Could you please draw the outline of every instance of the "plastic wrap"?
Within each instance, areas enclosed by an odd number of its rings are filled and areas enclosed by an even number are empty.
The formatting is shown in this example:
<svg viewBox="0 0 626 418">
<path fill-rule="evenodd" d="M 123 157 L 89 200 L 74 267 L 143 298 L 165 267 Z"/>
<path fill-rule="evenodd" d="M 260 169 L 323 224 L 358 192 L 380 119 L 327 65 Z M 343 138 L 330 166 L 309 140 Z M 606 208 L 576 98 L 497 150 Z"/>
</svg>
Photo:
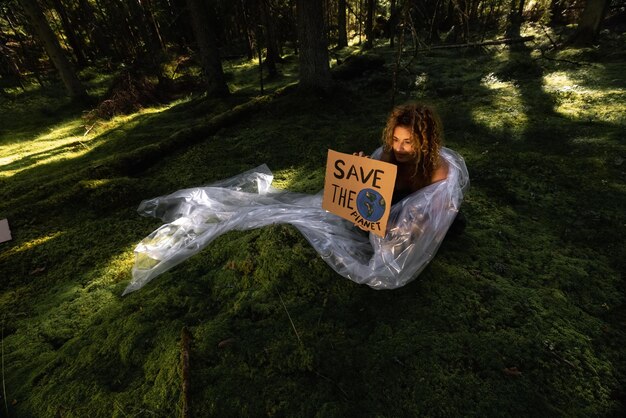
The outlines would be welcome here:
<svg viewBox="0 0 626 418">
<path fill-rule="evenodd" d="M 160 218 L 166 223 L 140 242 L 135 249 L 135 264 L 132 271 L 132 279 L 123 294 L 127 294 L 140 288 L 157 276 L 199 252 L 217 237 L 231 230 L 246 230 L 273 224 L 291 224 L 299 230 L 325 261 L 339 274 L 358 283 L 366 284 L 376 289 L 394 289 L 404 285 L 418 276 L 435 254 L 457 213 L 469 183 L 468 172 L 462 157 L 450 149 L 442 148 L 441 154 L 449 166 L 447 178 L 417 191 L 392 206 L 385 238 L 363 232 L 347 221 L 322 209 L 321 205 L 323 193 L 308 195 L 277 189 L 271 186 L 273 175 L 267 166 L 263 165 L 231 178 L 207 186 L 181 190 L 169 195 L 143 201 L 137 210 L 141 215 Z M 379 148 L 371 157 L 378 158 L 382 152 Z"/>
</svg>

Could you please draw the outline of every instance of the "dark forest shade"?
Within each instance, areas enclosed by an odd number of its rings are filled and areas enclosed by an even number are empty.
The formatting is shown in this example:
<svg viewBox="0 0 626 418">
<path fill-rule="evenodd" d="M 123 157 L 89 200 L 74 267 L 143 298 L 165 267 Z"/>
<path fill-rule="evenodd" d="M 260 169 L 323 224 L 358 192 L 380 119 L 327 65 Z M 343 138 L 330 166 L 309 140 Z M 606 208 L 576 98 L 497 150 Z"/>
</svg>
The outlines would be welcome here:
<svg viewBox="0 0 626 418">
<path fill-rule="evenodd" d="M 214 14 L 208 11 L 205 4 L 202 0 L 187 0 L 187 4 L 190 12 L 192 25 L 196 39 L 199 58 L 205 79 L 207 93 L 212 96 L 224 96 L 230 94 L 226 84 L 218 49 L 215 22 L 213 18 Z"/>
<path fill-rule="evenodd" d="M 33 28 L 40 40 L 44 45 L 46 51 L 57 70 L 70 96 L 75 99 L 81 100 L 87 98 L 86 91 L 80 82 L 71 65 L 64 53 L 54 33 L 47 22 L 43 13 L 36 0 L 20 0 L 20 3 L 27 15 Z"/>
<path fill-rule="evenodd" d="M 346 0 L 339 0 L 337 5 L 338 11 L 337 15 L 338 33 L 338 42 L 337 44 L 338 48 L 342 48 L 348 45 L 346 25 Z"/>
<path fill-rule="evenodd" d="M 584 10 L 580 17 L 579 24 L 576 31 L 571 40 L 572 43 L 576 45 L 583 46 L 591 44 L 596 38 L 599 32 L 601 24 L 608 10 L 609 0 L 587 0 Z"/>
<path fill-rule="evenodd" d="M 331 83 L 331 76 L 328 57 L 326 31 L 324 27 L 323 0 L 297 0 L 296 4 L 297 10 L 298 38 L 300 46 L 299 60 L 300 68 L 300 85 L 302 89 L 329 90 Z"/>
</svg>

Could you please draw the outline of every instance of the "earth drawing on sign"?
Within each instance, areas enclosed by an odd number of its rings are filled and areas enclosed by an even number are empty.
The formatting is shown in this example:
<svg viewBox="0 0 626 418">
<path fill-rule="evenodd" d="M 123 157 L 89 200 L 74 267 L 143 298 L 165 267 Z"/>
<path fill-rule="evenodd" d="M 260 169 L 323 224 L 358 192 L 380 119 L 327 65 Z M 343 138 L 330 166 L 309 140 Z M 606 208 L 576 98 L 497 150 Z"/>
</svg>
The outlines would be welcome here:
<svg viewBox="0 0 626 418">
<path fill-rule="evenodd" d="M 380 193 L 372 189 L 364 189 L 359 192 L 356 200 L 358 213 L 366 220 L 371 222 L 375 222 L 382 218 L 385 212 L 386 202 Z"/>
</svg>

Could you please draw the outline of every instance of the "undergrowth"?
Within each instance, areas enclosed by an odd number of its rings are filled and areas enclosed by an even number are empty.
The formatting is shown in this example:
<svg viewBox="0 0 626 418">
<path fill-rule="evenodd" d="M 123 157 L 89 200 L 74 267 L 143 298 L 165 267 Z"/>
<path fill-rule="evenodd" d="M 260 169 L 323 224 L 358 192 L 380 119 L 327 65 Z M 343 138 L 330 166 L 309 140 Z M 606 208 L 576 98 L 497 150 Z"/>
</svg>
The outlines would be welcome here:
<svg viewBox="0 0 626 418">
<path fill-rule="evenodd" d="M 190 405 L 193 416 L 511 416 L 619 416 L 625 412 L 625 331 L 624 286 L 625 128 L 624 61 L 606 60 L 595 50 L 564 50 L 544 59 L 532 45 L 513 51 L 497 46 L 481 50 L 420 52 L 415 59 L 405 55 L 395 102 L 416 99 L 435 104 L 444 120 L 447 144 L 465 156 L 472 184 L 462 210 L 469 222 L 463 235 L 446 239 L 435 259 L 416 281 L 396 291 L 374 291 L 336 275 L 292 226 L 278 226 L 225 234 L 196 256 L 122 299 L 121 294 L 130 279 L 134 245 L 161 223 L 135 214 L 140 200 L 217 180 L 267 162 L 275 173 L 275 186 L 312 194 L 322 188 L 327 148 L 348 152 L 375 149 L 390 104 L 393 52 L 382 44 L 371 53 L 384 58 L 387 66 L 339 83 L 338 94 L 321 98 L 287 93 L 212 134 L 144 163 L 136 170 L 117 170 L 112 162 L 130 155 L 149 159 L 148 147 L 224 112 L 259 93 L 254 63 L 229 63 L 232 98 L 221 102 L 194 96 L 102 122 L 86 133 L 82 111 L 63 101 L 55 88 L 24 92 L 14 101 L 0 102 L 0 218 L 9 217 L 14 240 L 0 245 L 0 298 L 6 402 L 9 416 L 179 416 L 181 404 L 180 334 L 184 326 L 192 332 Z M 281 78 L 266 85 L 272 91 L 294 79 L 294 61 L 287 61 Z"/>
</svg>

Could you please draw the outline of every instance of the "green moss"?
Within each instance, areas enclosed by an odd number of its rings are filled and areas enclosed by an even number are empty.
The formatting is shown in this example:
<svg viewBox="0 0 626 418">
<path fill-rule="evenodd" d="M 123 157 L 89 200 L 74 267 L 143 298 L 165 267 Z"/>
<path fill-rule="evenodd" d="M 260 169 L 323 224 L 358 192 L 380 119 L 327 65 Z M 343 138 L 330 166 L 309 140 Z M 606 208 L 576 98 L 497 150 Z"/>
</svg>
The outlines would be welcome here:
<svg viewBox="0 0 626 418">
<path fill-rule="evenodd" d="M 58 99 L 58 90 L 32 89 L 0 104 L 0 219 L 8 215 L 15 240 L 0 245 L 0 300 L 6 385 L 10 416 L 179 416 L 181 404 L 180 334 L 184 325 L 192 332 L 190 408 L 196 416 L 353 416 L 365 410 L 372 416 L 530 415 L 535 416 L 618 416 L 624 412 L 624 245 L 624 103 L 623 62 L 607 59 L 587 66 L 542 59 L 534 50 L 433 51 L 410 62 L 395 101 L 418 99 L 435 104 L 444 120 L 447 144 L 465 156 L 473 183 L 462 209 L 470 223 L 462 236 L 447 238 L 420 278 L 399 290 L 377 292 L 335 275 L 294 227 L 279 225 L 221 236 L 203 251 L 125 298 L 119 296 L 130 279 L 134 246 L 161 222 L 140 217 L 134 212 L 140 200 L 221 179 L 266 162 L 274 172 L 276 186 L 312 194 L 322 189 L 327 148 L 348 152 L 377 148 L 391 96 L 389 79 L 394 52 L 381 45 L 374 53 L 385 58 L 385 71 L 361 76 L 339 85 L 335 96 L 313 97 L 284 93 L 249 104 L 249 111 L 217 131 L 193 130 L 259 92 L 257 63 L 231 61 L 226 67 L 236 97 L 223 101 L 192 98 L 102 123 L 83 136 L 81 111 Z M 282 76 L 265 85 L 272 92 L 296 78 L 297 60 L 291 56 L 282 68 Z M 554 58 L 589 60 L 589 50 L 563 50 Z M 106 79 L 91 73 L 92 89 L 106 91 Z M 347 47 L 335 57 L 342 60 L 356 49 Z"/>
</svg>

